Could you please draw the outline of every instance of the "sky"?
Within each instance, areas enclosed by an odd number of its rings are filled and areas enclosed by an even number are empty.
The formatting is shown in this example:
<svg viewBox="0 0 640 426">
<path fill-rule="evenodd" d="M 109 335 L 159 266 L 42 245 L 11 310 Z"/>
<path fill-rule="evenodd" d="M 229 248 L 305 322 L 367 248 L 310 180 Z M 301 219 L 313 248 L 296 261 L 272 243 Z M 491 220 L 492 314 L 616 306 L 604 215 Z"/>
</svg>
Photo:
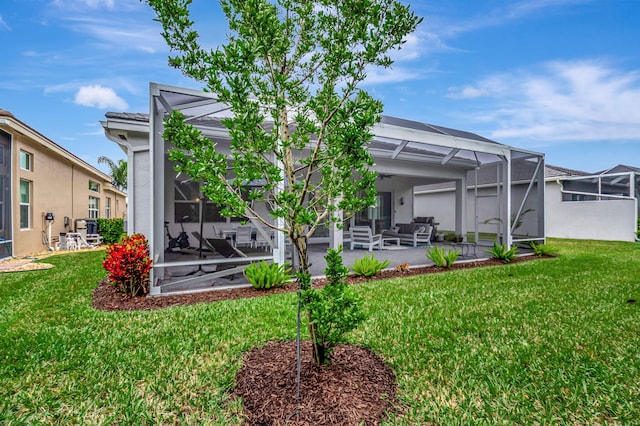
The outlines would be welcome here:
<svg viewBox="0 0 640 426">
<path fill-rule="evenodd" d="M 384 114 L 474 132 L 500 143 L 544 153 L 548 164 L 594 173 L 621 164 L 640 167 L 640 4 L 640 0 L 404 0 L 424 21 L 394 56 L 395 62 L 390 70 L 371 70 L 362 87 L 384 103 Z M 12 112 L 17 118 L 82 159 L 108 173 L 107 167 L 96 162 L 101 154 L 113 159 L 127 159 L 118 145 L 107 140 L 99 123 L 108 111 L 149 113 L 148 82 L 200 89 L 200 85 L 166 64 L 169 53 L 151 7 L 138 0 L 1 0 L 0 15 L 0 108 Z M 193 17 L 204 47 L 213 48 L 224 43 L 229 30 L 217 0 L 193 0 Z"/>
</svg>

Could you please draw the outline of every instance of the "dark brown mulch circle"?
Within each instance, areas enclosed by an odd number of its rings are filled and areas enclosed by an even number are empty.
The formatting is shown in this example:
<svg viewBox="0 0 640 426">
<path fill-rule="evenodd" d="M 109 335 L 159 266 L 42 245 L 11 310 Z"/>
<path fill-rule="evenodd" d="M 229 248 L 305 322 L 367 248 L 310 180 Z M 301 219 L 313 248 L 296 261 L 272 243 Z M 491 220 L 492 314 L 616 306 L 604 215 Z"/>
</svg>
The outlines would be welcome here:
<svg viewBox="0 0 640 426">
<path fill-rule="evenodd" d="M 331 366 L 318 366 L 313 363 L 310 342 L 302 342 L 300 402 L 296 405 L 297 385 L 296 341 L 271 343 L 245 354 L 243 366 L 237 374 L 237 385 L 233 393 L 243 399 L 248 424 L 255 425 L 377 425 L 393 410 L 397 409 L 395 398 L 396 391 L 395 374 L 375 353 L 357 346 L 345 345 L 338 346 L 333 353 Z"/>
</svg>

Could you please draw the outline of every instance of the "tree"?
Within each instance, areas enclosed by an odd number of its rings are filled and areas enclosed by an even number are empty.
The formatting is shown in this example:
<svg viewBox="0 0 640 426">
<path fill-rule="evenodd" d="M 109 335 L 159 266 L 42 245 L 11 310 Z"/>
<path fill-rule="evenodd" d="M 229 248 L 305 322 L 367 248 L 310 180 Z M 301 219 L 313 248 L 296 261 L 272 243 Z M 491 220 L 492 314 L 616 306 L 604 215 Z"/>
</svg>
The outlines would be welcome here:
<svg viewBox="0 0 640 426">
<path fill-rule="evenodd" d="M 110 175 L 112 179 L 112 185 L 118 189 L 123 190 L 127 190 L 127 163 L 125 160 L 119 159 L 117 163 L 105 156 L 101 156 L 97 159 L 99 164 L 106 164 L 110 169 Z"/>
<path fill-rule="evenodd" d="M 374 161 L 366 148 L 372 137 L 371 130 L 382 112 L 382 104 L 358 87 L 372 67 L 390 67 L 393 62 L 389 54 L 402 45 L 405 37 L 415 29 L 421 20 L 408 7 L 394 0 L 219 0 L 229 24 L 228 43 L 214 50 L 201 48 L 189 11 L 191 0 L 144 0 L 154 9 L 163 29 L 163 36 L 174 53 L 168 63 L 203 84 L 223 102 L 230 106 L 233 116 L 223 120 L 231 139 L 231 159 L 215 150 L 215 143 L 184 121 L 183 113 L 173 112 L 166 121 L 164 137 L 176 147 L 170 151 L 170 159 L 177 163 L 175 169 L 203 182 L 204 195 L 219 206 L 224 216 L 242 216 L 286 233 L 296 249 L 301 296 L 312 297 L 306 241 L 320 225 L 341 220 L 337 212 L 354 213 L 374 203 L 376 173 L 369 169 Z M 254 201 L 268 202 L 271 217 L 261 217 L 252 207 Z M 257 180 L 264 184 L 243 197 L 246 185 Z M 318 350 L 314 344 L 314 361 L 324 363 Z M 310 333 L 314 342 L 316 328 L 310 321 Z"/>
</svg>

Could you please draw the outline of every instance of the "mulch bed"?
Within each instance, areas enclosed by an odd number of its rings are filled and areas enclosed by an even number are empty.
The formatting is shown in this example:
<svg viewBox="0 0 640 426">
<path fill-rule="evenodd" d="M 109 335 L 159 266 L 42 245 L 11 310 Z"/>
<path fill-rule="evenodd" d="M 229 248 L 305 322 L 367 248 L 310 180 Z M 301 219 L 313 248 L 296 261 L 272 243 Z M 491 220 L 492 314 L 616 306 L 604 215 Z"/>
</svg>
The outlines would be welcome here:
<svg viewBox="0 0 640 426">
<path fill-rule="evenodd" d="M 242 398 L 247 425 L 378 425 L 391 413 L 402 413 L 402 408 L 396 400 L 395 372 L 378 356 L 369 350 L 353 345 L 342 345 L 337 347 L 331 357 L 331 364 L 327 366 L 318 366 L 313 363 L 310 342 L 302 342 L 300 397 L 297 401 L 297 367 L 296 342 L 270 342 L 261 348 L 257 348 L 244 354 L 243 364 L 236 377 L 237 384 L 232 395 Z M 164 308 L 173 306 L 262 296 L 297 291 L 295 282 L 281 288 L 261 291 L 250 288 L 211 291 L 191 294 L 156 297 L 124 297 L 104 279 L 93 292 L 93 306 L 97 309 L 110 311 L 119 310 L 144 310 Z M 347 281 L 352 284 L 373 280 L 448 271 L 431 266 L 404 270 L 396 269 L 384 271 L 372 278 L 349 276 Z M 449 270 L 483 267 L 505 264 L 499 260 L 487 260 L 454 264 Z M 511 263 L 531 260 L 539 258 L 532 255 L 516 257 Z M 327 282 L 323 279 L 318 279 L 313 282 L 313 287 L 321 287 Z"/>
<path fill-rule="evenodd" d="M 274 294 L 293 292 L 297 290 L 297 283 L 290 283 L 280 288 L 267 290 L 257 290 L 252 287 L 235 289 L 219 290 L 188 294 L 154 297 L 128 297 L 118 292 L 105 278 L 94 291 L 92 305 L 97 309 L 107 311 L 126 311 L 159 309 L 174 306 L 246 298 L 261 297 Z M 348 283 L 355 284 L 373 280 L 385 279 L 443 272 L 454 270 L 501 265 L 505 265 L 501 261 L 492 259 L 478 261 L 457 263 L 448 269 L 440 269 L 433 266 L 411 268 L 403 271 L 393 269 L 382 271 L 374 277 L 369 278 L 350 275 L 347 279 Z M 533 260 L 540 258 L 533 255 L 525 255 L 514 258 L 511 263 Z M 313 283 L 314 289 L 325 285 L 325 279 L 316 279 Z"/>
</svg>

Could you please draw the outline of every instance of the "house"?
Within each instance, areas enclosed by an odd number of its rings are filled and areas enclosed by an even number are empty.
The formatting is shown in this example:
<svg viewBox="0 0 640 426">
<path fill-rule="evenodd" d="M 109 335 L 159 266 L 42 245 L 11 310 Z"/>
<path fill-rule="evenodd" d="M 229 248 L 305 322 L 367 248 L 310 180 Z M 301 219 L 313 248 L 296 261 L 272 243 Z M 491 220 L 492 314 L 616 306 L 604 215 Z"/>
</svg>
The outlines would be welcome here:
<svg viewBox="0 0 640 426">
<path fill-rule="evenodd" d="M 544 168 L 545 184 L 545 233 L 548 237 L 624 241 L 635 241 L 638 212 L 638 197 L 640 193 L 640 169 L 621 165 L 600 172 L 590 173 L 546 164 Z M 496 200 L 496 175 L 491 169 L 486 168 L 481 171 L 470 171 L 468 177 L 467 197 L 469 208 L 467 220 L 477 224 L 479 232 L 494 233 L 500 224 Z M 454 196 L 454 188 L 449 184 L 442 185 L 427 185 L 416 188 L 415 197 L 418 208 L 433 206 L 434 211 L 440 222 L 439 230 L 452 230 L 454 225 L 450 220 L 451 212 L 449 200 Z M 521 199 L 529 187 L 529 177 L 535 165 L 522 162 L 518 168 L 512 168 L 512 197 L 516 200 Z M 512 220 L 515 228 L 514 232 L 522 236 L 530 235 L 535 233 L 529 221 L 520 222 Z M 523 216 L 534 214 L 536 206 L 529 202 L 523 205 Z"/>
<path fill-rule="evenodd" d="M 468 222 L 468 201 L 465 195 L 470 171 L 490 170 L 500 180 L 499 191 L 495 200 L 498 206 L 496 217 L 502 220 L 499 232 L 500 238 L 509 245 L 516 241 L 506 218 L 521 212 L 524 203 L 535 205 L 535 213 L 526 216 L 527 226 L 532 230 L 526 240 L 544 241 L 544 192 L 536 190 L 543 187 L 544 154 L 515 148 L 492 141 L 474 133 L 387 116 L 373 128 L 374 137 L 368 147 L 375 161 L 374 170 L 378 172 L 377 199 L 374 205 L 345 222 L 345 229 L 352 225 L 368 225 L 377 233 L 399 223 L 408 223 L 420 216 L 434 216 L 438 206 L 430 205 L 424 206 L 414 203 L 414 188 L 423 185 L 450 184 L 454 190 L 450 205 L 451 230 L 462 235 L 476 231 L 476 224 Z M 222 234 L 235 227 L 240 219 L 220 217 L 216 206 L 202 203 L 200 184 L 175 172 L 166 152 L 172 146 L 162 138 L 164 117 L 174 110 L 179 110 L 208 137 L 215 141 L 218 151 L 229 153 L 230 137 L 221 120 L 230 111 L 214 94 L 195 90 L 150 83 L 150 114 L 110 112 L 102 123 L 106 137 L 121 146 L 128 156 L 129 178 L 128 232 L 141 232 L 149 238 L 153 262 L 151 294 L 160 294 L 162 286 L 171 285 L 173 268 L 215 263 L 215 261 L 196 259 L 189 261 L 184 257 L 176 260 L 167 255 L 168 240 L 164 229 L 165 225 L 175 233 L 183 227 L 188 234 L 200 231 Z M 530 178 L 530 188 L 518 201 L 512 200 L 511 170 L 520 168 L 521 162 L 533 166 Z M 343 229 L 328 223 L 324 229 L 319 229 L 310 241 L 324 242 L 335 248 L 344 241 Z M 285 236 L 278 232 L 273 240 L 272 259 L 280 263 L 285 262 Z"/>
<path fill-rule="evenodd" d="M 17 256 L 53 248 L 53 239 L 63 232 L 73 230 L 77 219 L 114 218 L 123 218 L 126 213 L 126 194 L 112 186 L 110 176 L 93 167 L 18 119 L 10 111 L 0 110 L 0 257 Z"/>
</svg>

